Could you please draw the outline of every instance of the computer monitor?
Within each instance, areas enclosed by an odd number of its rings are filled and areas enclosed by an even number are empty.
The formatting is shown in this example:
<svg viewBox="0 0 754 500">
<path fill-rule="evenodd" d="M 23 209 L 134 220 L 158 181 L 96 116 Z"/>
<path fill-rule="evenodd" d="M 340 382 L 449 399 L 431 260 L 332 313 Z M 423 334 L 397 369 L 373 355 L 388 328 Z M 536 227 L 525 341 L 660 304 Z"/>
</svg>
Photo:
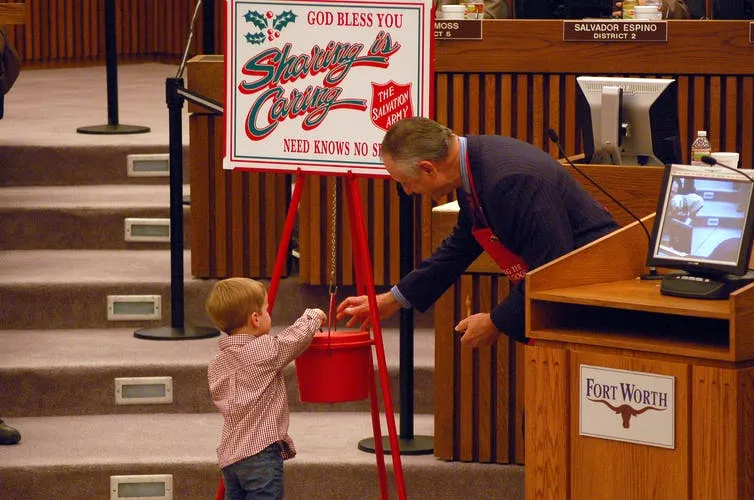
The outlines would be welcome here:
<svg viewBox="0 0 754 500">
<path fill-rule="evenodd" d="M 662 294 L 685 297 L 723 299 L 736 289 L 754 280 L 754 275 L 748 273 L 754 223 L 754 207 L 752 203 L 753 184 L 751 178 L 754 171 L 748 170 L 733 171 L 720 166 L 696 166 L 673 164 L 666 168 L 658 204 L 647 261 L 648 266 L 675 269 L 682 271 L 665 275 L 660 288 Z"/>
<path fill-rule="evenodd" d="M 577 127 L 583 139 L 584 153 L 587 162 L 612 164 L 660 166 L 682 162 L 679 135 L 677 85 L 675 79 L 579 76 L 577 80 Z"/>
</svg>

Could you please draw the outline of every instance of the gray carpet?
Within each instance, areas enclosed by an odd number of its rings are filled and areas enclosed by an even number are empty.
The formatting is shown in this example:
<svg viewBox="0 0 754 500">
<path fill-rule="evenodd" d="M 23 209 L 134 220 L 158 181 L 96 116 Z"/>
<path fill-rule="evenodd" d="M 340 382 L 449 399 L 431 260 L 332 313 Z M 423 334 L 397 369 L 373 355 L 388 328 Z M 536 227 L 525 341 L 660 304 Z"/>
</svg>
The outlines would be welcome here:
<svg viewBox="0 0 754 500">
<path fill-rule="evenodd" d="M 118 68 L 118 123 L 150 127 L 150 133 L 120 135 L 116 134 L 96 135 L 76 133 L 79 127 L 108 123 L 108 103 L 106 70 L 104 66 L 51 69 L 22 69 L 17 82 L 5 98 L 5 116 L 0 122 L 0 145 L 69 148 L 80 148 L 129 146 L 153 147 L 168 150 L 168 114 L 165 96 L 165 79 L 177 75 L 178 66 L 154 63 L 142 64 L 121 64 Z M 183 141 L 186 146 L 189 142 L 188 112 L 184 106 Z M 91 167 L 84 170 L 91 172 Z"/>
<path fill-rule="evenodd" d="M 127 178 L 126 173 L 126 154 L 168 153 L 169 135 L 168 110 L 165 97 L 165 78 L 177 76 L 178 66 L 153 63 L 118 66 L 117 123 L 146 126 L 151 132 L 142 134 L 111 134 L 97 135 L 77 133 L 79 127 L 107 124 L 109 120 L 106 72 L 103 66 L 76 68 L 22 70 L 15 85 L 5 97 L 5 116 L 0 122 L 0 186 L 59 185 L 105 185 L 119 183 L 166 183 L 162 180 L 151 178 Z M 189 140 L 188 113 L 184 105 L 182 127 L 184 151 L 184 165 L 187 165 Z M 184 169 L 184 180 L 188 181 L 188 169 Z"/>
</svg>

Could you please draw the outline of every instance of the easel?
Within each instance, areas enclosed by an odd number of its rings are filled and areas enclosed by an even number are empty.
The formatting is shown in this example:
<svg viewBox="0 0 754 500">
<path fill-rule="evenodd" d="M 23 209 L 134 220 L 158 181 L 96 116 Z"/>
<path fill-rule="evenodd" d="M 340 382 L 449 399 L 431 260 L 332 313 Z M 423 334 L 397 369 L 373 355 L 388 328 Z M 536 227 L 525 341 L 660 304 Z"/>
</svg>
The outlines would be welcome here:
<svg viewBox="0 0 754 500">
<path fill-rule="evenodd" d="M 388 430 L 391 454 L 398 498 L 402 500 L 406 499 L 405 483 L 400 458 L 400 450 L 395 423 L 379 315 L 377 307 L 371 260 L 366 234 L 362 209 L 362 200 L 357 178 L 349 171 L 344 177 L 346 188 L 346 195 L 352 242 L 354 249 L 354 263 L 358 295 L 367 295 L 368 299 L 373 336 L 373 342 L 375 346 Z M 269 311 L 272 312 L 281 276 L 283 271 L 299 205 L 307 175 L 299 171 L 289 207 L 268 292 Z M 388 500 L 387 475 L 384 457 L 379 408 L 372 355 L 370 350 L 369 377 L 370 381 L 369 392 L 371 414 L 381 499 Z M 216 499 L 222 500 L 224 493 L 224 486 L 221 482 Z"/>
</svg>

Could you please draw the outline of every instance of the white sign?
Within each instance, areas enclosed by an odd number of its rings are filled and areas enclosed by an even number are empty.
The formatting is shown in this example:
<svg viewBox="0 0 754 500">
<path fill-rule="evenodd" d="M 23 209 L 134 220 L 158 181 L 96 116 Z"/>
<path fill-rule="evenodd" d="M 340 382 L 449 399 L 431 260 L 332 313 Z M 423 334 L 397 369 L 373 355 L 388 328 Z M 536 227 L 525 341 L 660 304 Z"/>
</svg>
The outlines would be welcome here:
<svg viewBox="0 0 754 500">
<path fill-rule="evenodd" d="M 431 51 L 433 25 L 431 0 L 382 1 L 252 1 L 229 0 L 227 9 L 226 84 L 226 135 L 225 168 L 330 174 L 352 173 L 360 176 L 389 177 L 380 159 L 380 145 L 385 132 L 394 121 L 411 116 L 429 116 L 432 90 Z"/>
<path fill-rule="evenodd" d="M 580 435 L 589 436 L 674 449 L 675 425 L 674 377 L 655 374 L 584 365 L 580 365 Z"/>
</svg>

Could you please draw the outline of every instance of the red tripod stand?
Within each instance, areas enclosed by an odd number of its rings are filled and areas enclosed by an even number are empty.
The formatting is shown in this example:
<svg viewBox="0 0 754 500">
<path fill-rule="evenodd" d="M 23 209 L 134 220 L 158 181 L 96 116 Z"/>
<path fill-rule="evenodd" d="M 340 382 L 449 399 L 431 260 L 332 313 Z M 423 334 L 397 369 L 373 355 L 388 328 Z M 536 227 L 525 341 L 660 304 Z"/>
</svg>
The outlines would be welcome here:
<svg viewBox="0 0 754 500">
<path fill-rule="evenodd" d="M 346 196 L 354 255 L 354 266 L 358 294 L 367 295 L 369 304 L 374 346 L 376 353 L 379 376 L 383 397 L 397 493 L 400 500 L 406 500 L 405 483 L 401 464 L 399 443 L 395 422 L 380 321 L 376 300 L 372 268 L 362 209 L 362 200 L 357 178 L 349 172 L 345 177 Z M 269 309 L 272 311 L 283 270 L 307 174 L 299 172 L 297 178 L 288 211 L 268 293 Z M 373 361 L 370 355 L 369 372 L 370 385 L 369 390 L 370 406 L 381 499 L 388 500 L 387 475 L 384 458 L 379 408 Z M 222 500 L 224 496 L 224 485 L 221 481 L 215 500 Z"/>
</svg>

